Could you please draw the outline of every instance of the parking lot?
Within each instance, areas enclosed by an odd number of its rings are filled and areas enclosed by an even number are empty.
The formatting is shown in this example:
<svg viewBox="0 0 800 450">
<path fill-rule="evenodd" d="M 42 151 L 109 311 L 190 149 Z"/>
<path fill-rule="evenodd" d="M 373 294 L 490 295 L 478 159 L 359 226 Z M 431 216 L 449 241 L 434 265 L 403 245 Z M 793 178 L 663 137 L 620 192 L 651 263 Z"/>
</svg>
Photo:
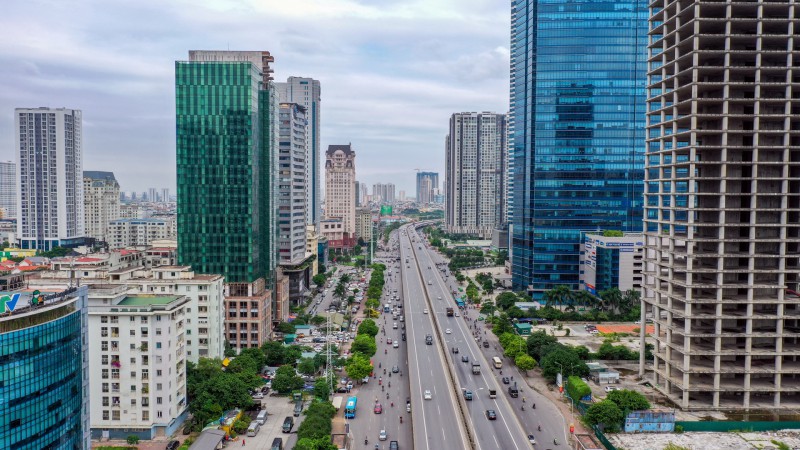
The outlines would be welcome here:
<svg viewBox="0 0 800 450">
<path fill-rule="evenodd" d="M 265 424 L 261 426 L 259 433 L 254 437 L 241 436 L 237 438 L 237 443 L 244 439 L 246 446 L 259 449 L 269 449 L 274 438 L 279 437 L 283 439 L 283 445 L 284 449 L 291 449 L 297 441 L 296 431 L 306 414 L 301 414 L 298 418 L 293 416 L 294 403 L 290 397 L 282 396 L 269 396 L 262 400 L 262 405 L 268 412 L 268 418 Z M 294 426 L 291 433 L 283 433 L 281 428 L 284 420 L 286 417 L 294 417 Z M 251 415 L 254 419 L 258 412 L 254 411 Z M 308 405 L 307 401 L 304 406 Z"/>
</svg>

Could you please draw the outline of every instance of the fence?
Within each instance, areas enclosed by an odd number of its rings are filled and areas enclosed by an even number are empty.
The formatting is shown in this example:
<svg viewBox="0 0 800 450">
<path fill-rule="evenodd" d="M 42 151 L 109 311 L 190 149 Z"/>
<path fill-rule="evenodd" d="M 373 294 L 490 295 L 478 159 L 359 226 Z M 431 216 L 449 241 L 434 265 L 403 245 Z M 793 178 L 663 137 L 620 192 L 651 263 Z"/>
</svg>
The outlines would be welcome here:
<svg viewBox="0 0 800 450">
<path fill-rule="evenodd" d="M 685 431 L 726 432 L 737 430 L 744 431 L 771 431 L 785 429 L 800 429 L 800 422 L 796 421 L 700 421 L 675 421 L 676 429 L 679 425 Z"/>
<path fill-rule="evenodd" d="M 607 450 L 617 450 L 615 446 L 606 438 L 604 433 L 596 426 L 591 427 L 594 431 L 596 437 Z"/>
</svg>

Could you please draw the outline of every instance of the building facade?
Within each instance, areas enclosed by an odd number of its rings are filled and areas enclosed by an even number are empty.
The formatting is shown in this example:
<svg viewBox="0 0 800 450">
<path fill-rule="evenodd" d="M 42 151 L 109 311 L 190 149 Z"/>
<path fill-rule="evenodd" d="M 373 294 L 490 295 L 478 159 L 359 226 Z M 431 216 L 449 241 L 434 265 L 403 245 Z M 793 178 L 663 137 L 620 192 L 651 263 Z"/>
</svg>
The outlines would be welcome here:
<svg viewBox="0 0 800 450">
<path fill-rule="evenodd" d="M 18 201 L 17 238 L 21 247 L 46 251 L 58 246 L 72 247 L 83 243 L 85 234 L 84 217 L 82 133 L 82 114 L 79 109 L 44 108 L 16 108 L 15 113 L 15 151 L 17 158 Z"/>
<path fill-rule="evenodd" d="M 305 137 L 305 177 L 307 181 L 306 198 L 306 214 L 307 224 L 313 224 L 318 229 L 322 214 L 321 203 L 322 199 L 320 138 L 321 110 L 321 86 L 319 81 L 305 77 L 289 77 L 285 83 L 275 83 L 280 102 L 293 103 L 304 106 L 307 125 Z"/>
<path fill-rule="evenodd" d="M 8 219 L 17 217 L 17 174 L 16 163 L 11 161 L 0 161 L 0 218 Z"/>
<path fill-rule="evenodd" d="M 391 204 L 395 202 L 395 185 L 392 183 L 378 183 L 373 185 L 373 201 L 380 202 L 387 204 Z"/>
<path fill-rule="evenodd" d="M 100 241 L 109 242 L 108 230 L 109 222 L 120 218 L 120 187 L 114 176 L 113 172 L 93 171 L 83 171 L 84 204 L 86 236 Z"/>
<path fill-rule="evenodd" d="M 170 436 L 177 431 L 188 415 L 188 403 L 186 393 L 186 353 L 185 349 L 186 331 L 185 327 L 188 298 L 178 295 L 127 294 L 125 286 L 111 286 L 90 289 L 89 298 L 89 360 L 91 388 L 90 413 L 92 438 L 126 439 L 131 434 L 143 439 Z"/>
<path fill-rule="evenodd" d="M 350 144 L 345 145 L 330 145 L 326 153 L 326 189 L 325 194 L 326 218 L 340 218 L 342 222 L 343 232 L 351 237 L 355 235 L 355 172 L 355 159 L 356 155 Z"/>
<path fill-rule="evenodd" d="M 416 202 L 422 204 L 434 203 L 434 192 L 439 189 L 439 174 L 435 172 L 418 172 L 416 176 Z"/>
<path fill-rule="evenodd" d="M 660 1 L 650 3 L 650 96 L 647 102 L 647 154 L 645 176 L 645 281 L 642 315 L 654 319 L 653 384 L 681 408 L 703 410 L 792 410 L 800 406 L 800 367 L 796 363 L 800 348 L 800 306 L 800 259 L 800 74 L 797 70 L 797 40 L 791 36 L 800 23 L 796 1 L 746 2 Z M 645 372 L 645 361 L 641 359 L 640 374 Z"/>
<path fill-rule="evenodd" d="M 43 291 L 43 304 L 31 306 L 32 292 L 0 292 L 0 297 L 5 311 L 6 296 L 19 295 L 13 306 L 13 315 L 0 316 L 0 397 L 5 402 L 0 410 L 0 419 L 4 425 L 0 429 L 0 447 L 5 449 L 20 448 L 47 448 L 86 449 L 91 448 L 89 429 L 89 367 L 87 287 L 60 289 L 56 292 Z"/>
<path fill-rule="evenodd" d="M 372 240 L 373 228 L 373 223 L 371 210 L 368 208 L 358 208 L 356 211 L 356 234 L 357 238 L 365 242 L 369 242 Z"/>
<path fill-rule="evenodd" d="M 451 116 L 446 144 L 445 209 L 445 224 L 448 232 L 471 234 L 489 238 L 493 229 L 503 224 L 505 219 L 503 207 L 504 202 L 497 202 L 504 191 L 505 176 L 502 172 L 506 149 L 506 118 L 504 114 L 486 113 L 456 113 Z"/>
<path fill-rule="evenodd" d="M 307 123 L 305 107 L 294 103 L 281 103 L 279 115 L 279 138 L 277 208 L 278 239 L 277 244 L 279 258 L 278 264 L 299 264 L 305 259 L 306 213 L 307 190 L 306 169 L 306 139 Z"/>
<path fill-rule="evenodd" d="M 585 290 L 598 297 L 601 291 L 613 288 L 617 288 L 624 293 L 631 288 L 640 292 L 643 284 L 642 277 L 644 239 L 641 233 L 626 233 L 621 236 L 604 236 L 603 234 L 585 233 L 583 237 L 583 248 L 581 252 L 581 267 L 580 282 L 581 290 Z"/>
<path fill-rule="evenodd" d="M 580 232 L 610 229 L 632 232 L 641 232 L 644 149 L 644 124 L 647 18 L 647 2 L 640 0 L 580 0 L 569 2 L 551 2 L 540 0 L 515 0 L 512 5 L 512 65 L 514 73 L 511 112 L 514 128 L 513 166 L 512 273 L 514 290 L 528 290 L 537 300 L 547 291 L 561 285 L 578 290 L 580 266 Z"/>
<path fill-rule="evenodd" d="M 172 239 L 176 239 L 176 221 L 174 217 L 171 218 L 119 219 L 110 221 L 108 227 L 108 238 L 106 242 L 109 244 L 109 248 L 114 249 L 136 246 L 147 246 L 152 244 L 154 240 Z"/>
</svg>

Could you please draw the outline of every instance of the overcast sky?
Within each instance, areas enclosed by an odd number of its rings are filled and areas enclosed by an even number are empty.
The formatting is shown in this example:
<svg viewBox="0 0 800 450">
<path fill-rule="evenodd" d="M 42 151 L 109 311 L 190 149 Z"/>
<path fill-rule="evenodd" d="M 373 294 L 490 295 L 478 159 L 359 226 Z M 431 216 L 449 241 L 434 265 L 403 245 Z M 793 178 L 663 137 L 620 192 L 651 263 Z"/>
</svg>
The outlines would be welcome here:
<svg viewBox="0 0 800 450">
<path fill-rule="evenodd" d="M 13 111 L 15 107 L 65 107 L 83 110 L 84 140 L 84 169 L 113 171 L 125 191 L 175 186 L 174 61 L 186 59 L 191 49 L 268 50 L 274 57 L 275 80 L 284 82 L 288 76 L 309 76 L 320 80 L 322 87 L 322 145 L 352 143 L 357 155 L 357 178 L 364 183 L 393 182 L 413 197 L 415 168 L 444 172 L 444 141 L 450 113 L 464 111 L 508 111 L 508 58 L 510 9 L 508 0 L 247 0 L 232 1 L 120 0 L 3 0 L 0 25 L 0 159 L 13 160 Z"/>
</svg>

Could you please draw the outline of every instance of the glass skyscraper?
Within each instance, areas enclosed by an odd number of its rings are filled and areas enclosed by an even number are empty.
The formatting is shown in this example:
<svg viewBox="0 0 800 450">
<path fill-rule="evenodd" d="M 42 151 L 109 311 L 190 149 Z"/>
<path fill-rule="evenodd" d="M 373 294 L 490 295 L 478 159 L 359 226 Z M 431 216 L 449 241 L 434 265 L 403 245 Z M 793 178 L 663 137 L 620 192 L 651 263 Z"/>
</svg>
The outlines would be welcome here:
<svg viewBox="0 0 800 450">
<path fill-rule="evenodd" d="M 631 0 L 515 0 L 512 4 L 512 48 L 511 111 L 513 127 L 512 267 L 514 289 L 531 290 L 537 299 L 546 291 L 561 284 L 578 289 L 580 269 L 580 232 L 598 230 L 642 231 L 642 224 L 647 26 L 647 2 Z"/>
<path fill-rule="evenodd" d="M 269 64 L 273 59 L 268 52 L 252 51 L 191 51 L 189 61 L 177 61 L 175 68 L 176 85 L 177 215 L 179 264 L 190 265 L 200 273 L 222 273 L 227 283 L 249 283 L 261 278 L 268 278 L 275 267 L 275 219 L 273 197 L 277 172 L 273 151 L 277 146 L 277 94 L 272 86 Z"/>
</svg>

